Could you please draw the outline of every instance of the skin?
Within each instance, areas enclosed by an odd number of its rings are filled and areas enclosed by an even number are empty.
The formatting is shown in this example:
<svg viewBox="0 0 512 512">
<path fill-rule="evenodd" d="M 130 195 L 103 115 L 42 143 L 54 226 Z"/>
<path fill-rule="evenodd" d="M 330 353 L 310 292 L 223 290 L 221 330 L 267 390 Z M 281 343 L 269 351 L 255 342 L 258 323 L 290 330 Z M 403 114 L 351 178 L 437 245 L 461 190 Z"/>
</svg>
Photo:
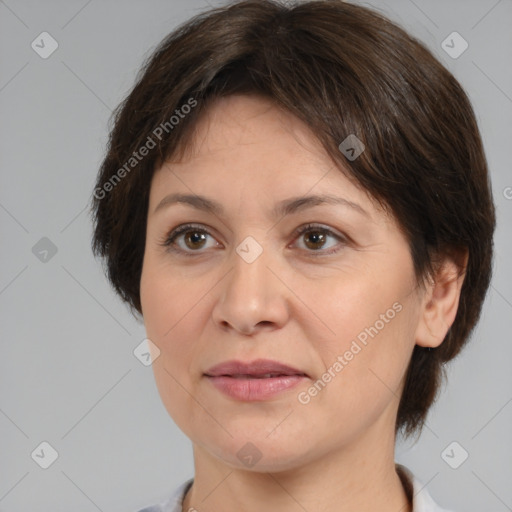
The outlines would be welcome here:
<svg viewBox="0 0 512 512">
<path fill-rule="evenodd" d="M 200 121 L 184 159 L 167 162 L 156 171 L 151 185 L 145 250 L 140 291 L 146 334 L 160 351 L 152 365 L 160 396 L 171 417 L 193 443 L 195 480 L 183 503 L 183 510 L 214 511 L 350 511 L 411 512 L 411 507 L 394 466 L 394 426 L 406 369 L 415 345 L 438 347 L 455 317 L 462 283 L 451 260 L 445 260 L 435 280 L 422 287 L 416 283 L 408 244 L 394 219 L 376 206 L 366 192 L 356 187 L 333 162 L 306 125 L 259 96 L 235 95 L 215 101 Z M 202 374 L 215 364 L 232 359 L 248 361 L 258 358 L 275 359 L 306 372 L 310 379 L 265 401 L 242 402 L 222 394 Z M 366 327 L 372 326 L 397 302 L 403 308 L 355 355 L 307 405 L 297 398 L 326 372 Z M 284 217 L 274 218 L 270 212 L 277 202 L 288 198 L 323 193 L 339 196 L 358 204 L 367 214 L 342 205 L 318 205 Z M 164 197 L 175 192 L 204 195 L 224 205 L 224 215 L 203 212 L 187 204 L 173 204 L 154 211 Z M 186 233 L 174 240 L 175 246 L 194 256 L 169 251 L 162 243 L 173 229 L 190 221 L 208 232 L 203 240 Z M 235 249 L 250 235 L 264 250 L 251 264 L 238 255 Z M 262 455 L 255 465 L 249 468 L 236 455 L 250 441 Z M 294 230 L 311 222 L 333 231 L 322 240 L 315 239 L 315 229 L 296 236 Z M 325 254 L 335 247 L 339 252 Z"/>
</svg>

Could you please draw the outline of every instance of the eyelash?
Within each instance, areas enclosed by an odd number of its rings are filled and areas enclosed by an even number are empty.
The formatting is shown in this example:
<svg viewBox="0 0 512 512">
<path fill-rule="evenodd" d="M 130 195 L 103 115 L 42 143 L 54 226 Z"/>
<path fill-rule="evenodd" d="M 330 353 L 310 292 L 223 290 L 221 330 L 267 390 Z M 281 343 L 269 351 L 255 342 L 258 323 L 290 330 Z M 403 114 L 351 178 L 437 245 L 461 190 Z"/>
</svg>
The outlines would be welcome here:
<svg viewBox="0 0 512 512">
<path fill-rule="evenodd" d="M 202 255 L 205 252 L 197 251 L 185 251 L 180 248 L 178 248 L 174 242 L 181 234 L 194 230 L 201 233 L 207 234 L 211 236 L 209 232 L 199 225 L 195 224 L 185 224 L 173 230 L 160 241 L 159 245 L 166 247 L 170 251 L 184 255 L 188 257 L 193 257 Z M 347 244 L 348 240 L 329 229 L 315 224 L 308 224 L 297 229 L 293 235 L 295 240 L 296 240 L 309 231 L 316 231 L 333 237 L 339 240 L 343 245 Z M 334 254 L 340 251 L 343 247 L 338 247 L 336 248 L 322 251 L 306 250 L 309 253 L 314 257 L 323 256 Z"/>
</svg>

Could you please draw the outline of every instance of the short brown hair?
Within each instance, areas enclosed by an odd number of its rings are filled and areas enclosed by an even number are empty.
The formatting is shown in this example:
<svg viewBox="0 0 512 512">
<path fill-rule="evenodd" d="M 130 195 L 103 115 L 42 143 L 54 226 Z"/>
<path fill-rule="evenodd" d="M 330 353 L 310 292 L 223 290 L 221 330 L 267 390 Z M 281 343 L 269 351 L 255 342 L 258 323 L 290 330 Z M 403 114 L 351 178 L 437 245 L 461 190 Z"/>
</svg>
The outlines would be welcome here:
<svg viewBox="0 0 512 512">
<path fill-rule="evenodd" d="M 433 274 L 437 257 L 466 250 L 469 255 L 457 315 L 442 344 L 433 350 L 415 345 L 397 415 L 395 434 L 401 431 L 407 436 L 422 429 L 428 411 L 437 396 L 444 372 L 443 364 L 458 355 L 477 322 L 491 277 L 495 212 L 483 146 L 471 104 L 459 83 L 421 43 L 375 11 L 338 0 L 319 0 L 285 5 L 272 0 L 247 0 L 211 10 L 194 17 L 163 40 L 143 66 L 132 91 L 114 112 L 108 148 L 98 176 L 91 206 L 95 224 L 92 246 L 95 255 L 103 257 L 110 282 L 133 312 L 141 314 L 140 281 L 145 244 L 149 192 L 153 173 L 166 159 L 177 156 L 190 143 L 192 131 L 202 113 L 214 99 L 236 93 L 264 95 L 306 123 L 348 177 L 395 217 L 408 240 L 418 284 Z M 343 155 L 338 145 L 353 133 L 364 143 L 366 150 L 352 162 Z M 146 146 L 145 156 L 139 159 L 138 149 Z M 197 103 L 179 115 L 183 105 Z"/>
</svg>

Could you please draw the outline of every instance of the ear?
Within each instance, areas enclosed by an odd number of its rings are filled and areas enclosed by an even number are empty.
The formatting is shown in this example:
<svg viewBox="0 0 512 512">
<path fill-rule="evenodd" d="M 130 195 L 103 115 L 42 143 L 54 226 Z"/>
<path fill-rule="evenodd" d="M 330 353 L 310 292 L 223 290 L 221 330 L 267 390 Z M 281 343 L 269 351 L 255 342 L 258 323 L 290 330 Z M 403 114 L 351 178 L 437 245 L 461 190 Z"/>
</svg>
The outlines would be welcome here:
<svg viewBox="0 0 512 512">
<path fill-rule="evenodd" d="M 416 344 L 423 347 L 438 347 L 443 341 L 448 331 L 455 319 L 458 308 L 461 290 L 467 266 L 468 253 L 466 249 L 463 253 L 459 253 L 456 257 L 447 255 L 438 266 L 435 275 L 426 287 L 421 307 L 419 319 L 415 337 Z"/>
</svg>

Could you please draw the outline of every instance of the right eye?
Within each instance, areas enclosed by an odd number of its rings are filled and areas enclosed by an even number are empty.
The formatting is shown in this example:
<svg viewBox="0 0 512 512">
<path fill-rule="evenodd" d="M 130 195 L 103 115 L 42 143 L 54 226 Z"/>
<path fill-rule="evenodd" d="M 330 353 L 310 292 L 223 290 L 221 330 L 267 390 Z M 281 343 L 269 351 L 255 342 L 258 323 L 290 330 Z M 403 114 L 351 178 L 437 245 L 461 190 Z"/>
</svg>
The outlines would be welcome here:
<svg viewBox="0 0 512 512">
<path fill-rule="evenodd" d="M 206 246 L 205 242 L 208 236 L 212 236 L 209 232 L 199 225 L 191 224 L 186 224 L 176 228 L 169 233 L 160 244 L 170 250 L 188 256 L 194 256 L 198 253 L 201 254 L 205 251 L 199 251 Z M 183 243 L 179 244 L 180 238 Z"/>
</svg>

